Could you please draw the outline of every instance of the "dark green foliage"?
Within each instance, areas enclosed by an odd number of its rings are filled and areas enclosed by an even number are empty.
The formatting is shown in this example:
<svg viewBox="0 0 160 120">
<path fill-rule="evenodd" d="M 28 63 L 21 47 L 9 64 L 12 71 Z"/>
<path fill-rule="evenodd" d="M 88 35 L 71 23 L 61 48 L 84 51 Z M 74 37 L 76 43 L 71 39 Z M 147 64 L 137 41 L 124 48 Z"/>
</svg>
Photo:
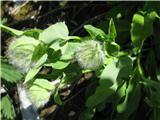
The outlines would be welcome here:
<svg viewBox="0 0 160 120">
<path fill-rule="evenodd" d="M 159 53 L 160 49 L 160 39 L 159 35 L 160 25 L 160 7 L 158 2 L 155 3 L 150 1 L 151 2 L 142 2 L 133 5 L 129 2 L 124 3 L 118 2 L 118 6 L 115 2 L 107 2 L 111 8 L 106 14 L 107 20 L 101 22 L 93 26 L 92 23 L 87 24 L 83 24 L 83 30 L 87 33 L 86 37 L 72 36 L 69 33 L 67 25 L 63 22 L 58 22 L 43 30 L 36 29 L 32 29 L 21 31 L 10 28 L 4 25 L 0 26 L 3 30 L 16 36 L 14 43 L 9 47 L 10 53 L 19 56 L 19 59 L 12 57 L 8 60 L 11 65 L 3 61 L 1 63 L 1 79 L 10 83 L 17 83 L 20 79 L 31 93 L 29 96 L 38 107 L 45 104 L 44 101 L 49 100 L 50 96 L 53 95 L 50 100 L 61 106 L 65 106 L 72 96 L 63 97 L 60 93 L 63 88 L 70 87 L 71 90 L 83 80 L 82 77 L 89 73 L 92 73 L 87 82 L 87 87 L 82 88 L 77 92 L 85 91 L 84 104 L 83 110 L 78 113 L 77 119 L 82 120 L 96 120 L 102 119 L 97 117 L 98 114 L 103 114 L 105 120 L 135 120 L 139 119 L 156 120 L 160 120 L 160 57 Z M 4 99 L 8 99 L 6 107 L 4 110 L 5 104 L 2 105 L 2 116 L 9 119 L 13 119 L 15 115 L 12 104 L 7 96 L 4 96 L 1 102 L 4 103 Z M 27 68 L 27 72 L 17 71 L 16 66 L 12 61 L 17 61 L 21 59 L 28 60 L 23 63 L 28 65 L 28 61 L 33 64 Z M 29 57 L 23 54 L 30 52 Z M 44 69 L 50 70 L 48 72 L 43 73 Z M 28 46 L 30 51 L 25 51 Z M 144 111 L 143 115 L 137 114 Z M 6 113 L 6 109 L 9 110 L 8 114 Z M 39 93 L 34 91 L 39 90 Z M 31 45 L 35 42 L 34 46 Z"/>
</svg>

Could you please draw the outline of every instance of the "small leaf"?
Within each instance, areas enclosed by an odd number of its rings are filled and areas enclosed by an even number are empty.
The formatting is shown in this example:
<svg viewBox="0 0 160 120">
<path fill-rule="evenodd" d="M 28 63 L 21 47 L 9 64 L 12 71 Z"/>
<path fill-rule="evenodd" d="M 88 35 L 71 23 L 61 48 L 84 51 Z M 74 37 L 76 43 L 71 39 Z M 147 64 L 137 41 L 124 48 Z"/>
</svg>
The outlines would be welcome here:
<svg viewBox="0 0 160 120">
<path fill-rule="evenodd" d="M 44 65 L 46 66 L 50 66 L 55 69 L 63 69 L 67 67 L 70 63 L 69 61 L 64 61 L 60 60 L 58 61 L 57 61 L 53 63 L 49 63 Z"/>
<path fill-rule="evenodd" d="M 8 120 L 14 120 L 14 119 L 16 116 L 15 112 L 14 107 L 9 96 L 7 95 L 3 97 L 2 96 L 1 102 L 2 116 L 2 118 L 6 118 Z"/>
<path fill-rule="evenodd" d="M 66 79 L 64 79 L 66 75 L 63 73 L 63 75 L 57 87 L 56 88 L 54 96 L 54 100 L 57 104 L 61 105 L 65 104 L 64 103 L 61 99 L 59 92 L 60 89 L 62 84 L 65 80 Z M 58 79 L 59 79 L 59 78 L 58 77 Z"/>
<path fill-rule="evenodd" d="M 63 101 L 62 101 L 58 92 L 58 91 L 57 89 L 54 95 L 54 100 L 57 104 L 62 105 L 63 105 Z"/>
<path fill-rule="evenodd" d="M 115 39 L 117 35 L 116 29 L 114 23 L 113 19 L 111 19 L 109 23 L 109 26 L 108 33 L 112 41 L 115 41 Z"/>
<path fill-rule="evenodd" d="M 40 32 L 39 39 L 40 40 L 44 42 L 44 43 L 49 44 L 54 41 L 60 39 L 62 39 L 67 40 L 68 38 L 68 36 L 69 32 L 67 27 L 65 23 L 64 22 L 61 22 L 57 23 L 53 25 L 52 25 L 46 29 L 41 33 Z"/>
<path fill-rule="evenodd" d="M 98 37 L 100 40 L 104 40 L 108 38 L 108 37 L 105 32 L 100 29 L 95 27 L 91 25 L 85 25 L 84 27 L 90 35 L 92 38 L 92 39 L 96 40 Z"/>
<path fill-rule="evenodd" d="M 142 14 L 138 13 L 134 14 L 132 21 L 131 28 L 131 39 L 133 44 L 135 48 L 135 52 L 137 53 L 138 51 L 139 53 L 145 39 L 150 36 L 153 32 L 153 22 L 157 15 L 153 10 L 153 12 L 145 13 L 140 13 Z"/>
</svg>

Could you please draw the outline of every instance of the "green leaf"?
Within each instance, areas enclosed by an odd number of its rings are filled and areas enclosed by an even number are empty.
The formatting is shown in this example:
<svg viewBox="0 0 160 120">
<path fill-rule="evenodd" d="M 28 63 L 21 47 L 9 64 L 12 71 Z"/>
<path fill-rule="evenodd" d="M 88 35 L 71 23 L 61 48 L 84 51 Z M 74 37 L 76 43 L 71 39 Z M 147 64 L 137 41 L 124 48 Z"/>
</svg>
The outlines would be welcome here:
<svg viewBox="0 0 160 120">
<path fill-rule="evenodd" d="M 115 59 L 110 62 L 105 68 L 102 72 L 100 76 L 99 85 L 96 89 L 95 93 L 91 96 L 88 99 L 86 103 L 87 108 L 88 107 L 92 107 L 91 108 L 101 103 L 105 100 L 116 91 L 118 87 L 120 82 L 121 82 L 121 80 L 124 76 L 124 75 L 120 77 L 121 71 L 125 68 L 128 69 L 132 69 L 130 68 L 132 65 L 129 64 L 133 64 L 132 63 L 131 58 L 130 58 L 127 56 L 123 56 L 118 59 Z M 131 73 L 126 73 L 126 76 L 125 77 L 129 77 L 129 74 Z M 131 66 L 129 67 L 129 66 L 130 65 Z M 128 67 L 128 68 L 127 68 L 127 65 Z"/>
<path fill-rule="evenodd" d="M 103 30 L 102 32 L 102 30 L 91 25 L 85 25 L 84 27 L 90 35 L 92 38 L 92 39 L 97 40 L 95 39 L 106 40 L 108 38 L 109 38 Z"/>
<path fill-rule="evenodd" d="M 36 85 L 47 90 L 51 90 L 49 91 L 53 90 L 54 87 L 53 87 L 52 83 L 45 79 L 36 79 L 35 81 L 34 79 L 33 85 Z"/>
<path fill-rule="evenodd" d="M 40 32 L 39 39 L 40 40 L 44 42 L 44 43 L 49 44 L 54 41 L 60 39 L 62 39 L 67 40 L 68 38 L 68 36 L 69 32 L 67 27 L 65 23 L 64 22 L 61 22 L 57 23 L 53 25 L 52 25 L 46 29 L 41 33 Z"/>
<path fill-rule="evenodd" d="M 2 30 L 3 30 L 10 33 L 11 34 L 17 36 L 19 36 L 23 34 L 23 31 L 18 30 L 8 27 L 4 25 L 0 24 L 0 28 L 2 28 Z"/>
<path fill-rule="evenodd" d="M 44 65 L 46 66 L 50 66 L 55 69 L 63 69 L 67 67 L 70 63 L 70 61 L 58 60 L 60 61 L 53 62 L 55 63 L 50 63 Z"/>
<path fill-rule="evenodd" d="M 7 81 L 10 82 L 16 82 L 22 79 L 23 78 L 22 74 L 18 71 L 12 66 L 8 64 L 1 61 L 1 78 L 2 78 Z"/>
<path fill-rule="evenodd" d="M 42 67 L 42 65 L 46 62 L 47 58 L 47 54 L 44 54 L 36 63 L 34 67 L 31 69 L 30 69 L 25 78 L 24 84 L 25 83 L 26 83 L 33 79 L 38 72 L 39 72 Z"/>
<path fill-rule="evenodd" d="M 118 44 L 114 42 L 106 42 L 106 50 L 109 55 L 116 56 L 120 50 L 120 46 Z"/>
<path fill-rule="evenodd" d="M 109 26 L 108 33 L 112 41 L 115 41 L 115 39 L 117 35 L 116 29 L 114 23 L 113 19 L 111 19 L 109 23 Z"/>
<path fill-rule="evenodd" d="M 144 13 L 140 13 L 142 14 L 138 13 L 134 14 L 132 21 L 131 28 L 131 39 L 133 44 L 135 48 L 135 52 L 140 52 L 140 50 L 142 46 L 145 39 L 150 36 L 153 32 L 153 22 L 156 16 L 157 16 L 156 12 L 152 11 L 154 12 Z"/>
<path fill-rule="evenodd" d="M 41 87 L 43 85 L 39 86 L 39 84 L 37 85 L 38 84 L 34 84 L 29 88 L 28 95 L 30 99 L 34 104 L 37 108 L 44 106 L 48 101 L 50 97 L 51 93 L 51 91 L 48 91 L 48 90 Z M 54 90 L 54 87 L 53 88 Z"/>
<path fill-rule="evenodd" d="M 54 100 L 57 104 L 62 105 L 63 105 L 63 101 L 62 101 L 58 92 L 59 89 L 57 89 L 54 95 Z"/>
<path fill-rule="evenodd" d="M 14 120 L 14 119 L 16 116 L 15 112 L 14 107 L 9 96 L 7 95 L 3 97 L 2 96 L 1 103 L 2 117 L 2 118 L 6 119 L 5 118 L 8 120 Z"/>
<path fill-rule="evenodd" d="M 135 69 L 135 70 L 131 78 L 130 78 L 128 86 L 126 90 L 126 94 L 124 100 L 120 103 L 117 105 L 117 112 L 120 113 L 120 116 L 118 117 L 127 118 L 133 113 L 137 110 L 140 100 L 141 96 L 141 85 L 136 82 L 141 78 L 139 78 L 139 74 L 137 69 Z"/>
<path fill-rule="evenodd" d="M 95 93 L 91 96 L 88 99 L 86 103 L 87 108 L 88 107 L 92 107 L 91 108 L 99 104 L 105 100 L 108 96 L 114 93 L 116 86 L 116 80 L 118 76 L 118 74 L 120 70 L 121 69 L 116 66 L 116 62 L 117 60 L 116 61 L 112 61 L 112 63 L 111 63 L 105 67 L 105 68 L 101 74 L 100 78 L 99 85 L 96 89 Z M 111 85 L 115 84 L 115 87 L 114 87 Z"/>
<path fill-rule="evenodd" d="M 24 84 L 28 82 L 34 78 L 36 74 L 40 71 L 41 67 L 37 67 L 39 68 L 33 68 L 30 70 L 29 71 L 26 76 L 25 79 Z"/>
<path fill-rule="evenodd" d="M 60 89 L 62 84 L 65 80 L 66 79 L 64 79 L 66 75 L 65 74 L 64 72 L 63 75 L 61 79 L 60 80 L 60 81 L 55 90 L 54 99 L 55 102 L 60 105 L 63 105 L 64 103 L 61 99 L 59 92 Z M 58 77 L 58 79 L 59 79 L 59 78 Z"/>
</svg>

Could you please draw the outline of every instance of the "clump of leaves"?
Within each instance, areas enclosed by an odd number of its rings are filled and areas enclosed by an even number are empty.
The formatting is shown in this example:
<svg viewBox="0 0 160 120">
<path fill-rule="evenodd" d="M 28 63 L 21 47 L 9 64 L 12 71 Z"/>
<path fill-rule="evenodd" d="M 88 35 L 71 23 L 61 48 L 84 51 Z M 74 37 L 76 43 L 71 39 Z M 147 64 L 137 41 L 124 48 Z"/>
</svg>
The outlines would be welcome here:
<svg viewBox="0 0 160 120">
<path fill-rule="evenodd" d="M 111 109 L 113 110 L 110 117 L 116 120 L 123 119 L 136 119 L 136 114 L 140 107 L 141 101 L 145 106 L 149 107 L 150 116 L 148 117 L 152 120 L 156 120 L 160 119 L 159 113 L 160 109 L 160 94 L 159 90 L 160 86 L 159 78 L 157 73 L 154 74 L 154 77 L 146 74 L 141 61 L 143 53 L 143 49 L 146 39 L 148 39 L 152 36 L 155 40 L 160 40 L 156 33 L 155 34 L 153 24 L 160 18 L 156 10 L 147 10 L 143 11 L 139 11 L 133 15 L 130 31 L 131 41 L 131 48 L 128 50 L 123 50 L 121 46 L 117 42 L 119 38 L 117 38 L 118 34 L 119 34 L 113 19 L 110 19 L 108 27 L 108 34 L 99 28 L 89 25 L 85 25 L 84 28 L 88 33 L 88 40 L 82 37 L 74 36 L 69 36 L 69 31 L 67 25 L 63 22 L 56 23 L 43 30 L 34 29 L 29 31 L 21 31 L 13 29 L 3 25 L 0 25 L 2 29 L 15 35 L 15 40 L 10 45 L 8 51 L 8 62 L 2 62 L 2 77 L 5 81 L 17 83 L 20 79 L 28 90 L 28 95 L 33 103 L 38 107 L 43 107 L 49 99 L 52 94 L 56 103 L 62 105 L 66 102 L 59 96 L 59 90 L 63 87 L 69 85 L 71 86 L 75 79 L 80 79 L 80 76 L 87 71 L 94 71 L 95 74 L 93 79 L 98 83 L 93 89 L 87 88 L 85 107 L 84 111 L 80 115 L 79 120 L 90 120 L 94 117 L 96 112 L 100 112 L 107 108 L 107 103 L 112 105 Z M 6 108 L 10 110 L 10 113 L 3 112 L 3 116 L 11 119 L 15 117 L 11 104 L 8 102 L 10 106 Z M 53 71 L 50 73 L 45 75 L 41 74 L 42 67 L 50 67 Z M 18 71 L 13 71 L 13 69 L 20 70 Z M 156 68 L 156 72 L 160 69 Z M 2 111 L 6 111 L 3 107 Z M 91 86 L 93 81 L 90 81 Z"/>
</svg>

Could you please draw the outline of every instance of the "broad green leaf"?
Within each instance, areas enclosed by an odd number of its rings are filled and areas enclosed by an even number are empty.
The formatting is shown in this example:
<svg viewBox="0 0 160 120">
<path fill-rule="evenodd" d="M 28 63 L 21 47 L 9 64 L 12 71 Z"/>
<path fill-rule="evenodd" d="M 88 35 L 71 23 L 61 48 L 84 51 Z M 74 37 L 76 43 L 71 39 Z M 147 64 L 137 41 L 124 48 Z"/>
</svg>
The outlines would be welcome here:
<svg viewBox="0 0 160 120">
<path fill-rule="evenodd" d="M 93 118 L 96 111 L 95 108 L 88 108 L 84 110 L 80 115 L 78 120 L 92 120 L 92 118 Z"/>
<path fill-rule="evenodd" d="M 37 108 L 44 106 L 48 101 L 50 97 L 51 93 L 51 91 L 49 91 L 39 86 L 39 85 L 34 84 L 29 88 L 28 93 L 28 95 L 30 99 L 34 104 Z"/>
<path fill-rule="evenodd" d="M 57 23 L 53 25 L 52 25 L 46 29 L 41 33 L 40 32 L 39 39 L 40 40 L 44 42 L 44 43 L 49 44 L 54 41 L 60 39 L 67 40 L 68 38 L 68 36 L 69 32 L 67 27 L 65 23 L 64 22 L 60 22 L 58 23 Z"/>
<path fill-rule="evenodd" d="M 154 19 L 155 19 L 157 15 L 156 12 L 152 11 L 154 12 L 142 13 L 138 13 L 134 14 L 132 21 L 131 28 L 131 39 L 133 44 L 135 48 L 135 52 L 139 52 L 142 46 L 145 39 L 150 36 L 153 32 L 153 25 Z"/>
<path fill-rule="evenodd" d="M 2 96 L 1 103 L 1 108 L 2 112 L 1 110 L 2 114 L 2 118 L 9 120 L 14 120 L 16 116 L 15 112 L 14 107 L 9 96 L 7 95 L 3 97 Z"/>
<path fill-rule="evenodd" d="M 127 65 L 130 69 L 131 65 L 130 64 L 132 64 L 132 62 L 128 56 L 123 56 L 118 59 L 115 59 L 113 60 L 107 65 L 106 66 L 102 72 L 100 76 L 99 85 L 96 89 L 95 93 L 91 96 L 88 99 L 86 103 L 86 106 L 89 107 L 93 107 L 101 103 L 105 100 L 111 95 L 116 92 L 117 89 L 121 80 L 124 76 L 125 75 L 121 76 L 120 75 L 121 71 L 125 68 L 128 70 Z M 125 77 L 129 77 L 129 74 L 131 73 L 127 73 Z M 128 65 L 130 65 L 130 66 L 130 67 L 129 66 Z"/>
<path fill-rule="evenodd" d="M 84 27 L 88 33 L 89 33 L 92 38 L 92 39 L 96 40 L 97 38 L 101 40 L 105 40 L 105 39 L 109 38 L 103 30 L 102 32 L 102 30 L 91 25 L 85 25 Z"/>
<path fill-rule="evenodd" d="M 113 19 L 111 19 L 109 23 L 109 26 L 108 33 L 112 41 L 115 41 L 115 39 L 117 35 L 116 29 L 114 23 Z"/>
<path fill-rule="evenodd" d="M 53 90 L 54 87 L 51 82 L 45 79 L 35 79 L 35 82 L 34 80 L 33 85 L 36 85 L 47 90 L 51 90 L 49 91 Z"/>
<path fill-rule="evenodd" d="M 1 73 L 1 78 L 2 78 L 7 81 L 10 82 L 16 82 L 22 79 L 23 78 L 22 74 L 18 71 L 12 66 L 8 64 L 1 61 L 1 71 L 0 75 Z"/>
<path fill-rule="evenodd" d="M 8 27 L 4 25 L 0 24 L 0 28 L 5 31 L 11 33 L 12 35 L 19 36 L 23 34 L 23 31 L 18 30 Z"/>
<path fill-rule="evenodd" d="M 38 72 L 39 72 L 42 67 L 42 65 L 46 62 L 47 58 L 47 54 L 44 54 L 35 64 L 35 66 L 31 69 L 30 69 L 25 78 L 24 84 L 25 83 L 26 83 L 33 79 Z"/>
<path fill-rule="evenodd" d="M 86 106 L 89 107 L 93 107 L 99 104 L 105 100 L 108 96 L 114 93 L 115 89 L 117 86 L 116 80 L 118 76 L 118 74 L 120 70 L 121 69 L 116 67 L 116 63 L 117 59 L 116 61 L 112 61 L 112 63 L 111 63 L 105 67 L 105 68 L 101 74 L 100 78 L 99 85 L 96 89 L 95 93 L 91 96 L 88 99 L 86 103 Z M 115 84 L 115 88 L 114 86 L 113 84 Z"/>
</svg>

